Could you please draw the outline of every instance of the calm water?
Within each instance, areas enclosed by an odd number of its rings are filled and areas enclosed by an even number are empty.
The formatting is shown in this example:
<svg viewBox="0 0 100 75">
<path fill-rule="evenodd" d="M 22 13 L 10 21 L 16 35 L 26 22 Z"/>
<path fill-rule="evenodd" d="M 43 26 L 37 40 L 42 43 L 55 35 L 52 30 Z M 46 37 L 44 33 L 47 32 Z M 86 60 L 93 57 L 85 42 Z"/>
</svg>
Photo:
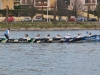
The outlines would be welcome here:
<svg viewBox="0 0 100 75">
<path fill-rule="evenodd" d="M 39 44 L 33 43 L 28 44 L 22 43 L 17 44 L 7 43 L 0 43 L 0 75 L 99 75 L 100 73 L 100 42 L 95 43 L 91 42 L 93 43 L 43 43 Z M 52 36 L 50 37 L 56 36 L 59 32 L 63 36 L 67 35 L 69 33 L 73 36 L 77 36 L 78 33 L 82 33 L 83 36 L 86 35 L 86 30 L 81 30 L 77 31 L 75 30 L 73 31 L 10 31 L 11 38 L 19 38 L 24 37 L 24 34 L 27 33 L 29 34 L 29 37 L 35 37 L 38 33 L 42 36 L 40 37 L 45 37 L 48 33 Z M 92 32 L 92 34 L 100 34 L 100 30 L 91 30 L 88 32 Z M 4 32 L 5 31 L 0 31 L 0 34 L 2 35 Z M 4 36 L 0 36 L 0 37 L 4 37 Z"/>
</svg>

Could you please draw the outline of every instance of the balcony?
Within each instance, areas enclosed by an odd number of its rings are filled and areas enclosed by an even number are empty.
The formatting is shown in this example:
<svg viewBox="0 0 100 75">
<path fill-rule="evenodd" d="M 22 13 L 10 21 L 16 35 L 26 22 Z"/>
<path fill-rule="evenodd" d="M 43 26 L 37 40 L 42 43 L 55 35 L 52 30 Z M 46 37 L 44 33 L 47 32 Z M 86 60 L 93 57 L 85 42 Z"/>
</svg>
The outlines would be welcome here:
<svg viewBox="0 0 100 75">
<path fill-rule="evenodd" d="M 40 3 L 36 3 L 35 6 L 42 6 L 42 4 Z M 43 3 L 43 6 L 47 6 L 46 2 L 44 5 Z"/>
<path fill-rule="evenodd" d="M 14 0 L 14 2 L 20 2 L 20 0 Z"/>
<path fill-rule="evenodd" d="M 39 2 L 42 1 L 48 1 L 46 0 L 34 0 Z"/>
<path fill-rule="evenodd" d="M 87 5 L 93 6 L 97 4 L 95 3 L 85 3 L 85 6 L 89 6 Z"/>
</svg>

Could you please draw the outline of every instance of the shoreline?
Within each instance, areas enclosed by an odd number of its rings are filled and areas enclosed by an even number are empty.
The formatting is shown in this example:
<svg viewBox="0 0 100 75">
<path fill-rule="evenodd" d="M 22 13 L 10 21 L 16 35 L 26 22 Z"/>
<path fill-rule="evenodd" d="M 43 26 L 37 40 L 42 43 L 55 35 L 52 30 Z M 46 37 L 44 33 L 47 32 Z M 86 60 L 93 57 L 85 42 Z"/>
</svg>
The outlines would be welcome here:
<svg viewBox="0 0 100 75">
<path fill-rule="evenodd" d="M 14 31 L 57 31 L 61 30 L 59 31 L 66 30 L 100 30 L 100 28 L 45 28 L 47 29 L 43 28 L 44 29 L 38 28 L 27 28 L 29 29 L 23 28 L 19 28 L 21 29 L 16 28 L 15 30 L 14 28 L 9 30 Z M 6 28 L 2 28 L 1 30 L 0 28 L 0 31 L 2 31 L 6 30 Z"/>
</svg>

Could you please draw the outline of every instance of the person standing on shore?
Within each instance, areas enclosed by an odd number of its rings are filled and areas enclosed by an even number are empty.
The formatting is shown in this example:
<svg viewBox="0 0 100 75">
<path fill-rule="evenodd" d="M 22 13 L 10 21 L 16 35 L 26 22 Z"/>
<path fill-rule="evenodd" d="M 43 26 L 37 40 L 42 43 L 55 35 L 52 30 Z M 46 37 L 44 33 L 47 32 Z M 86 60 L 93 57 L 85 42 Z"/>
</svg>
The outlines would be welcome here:
<svg viewBox="0 0 100 75">
<path fill-rule="evenodd" d="M 9 32 L 10 28 L 9 28 L 5 31 L 4 35 L 8 40 L 9 38 Z"/>
</svg>

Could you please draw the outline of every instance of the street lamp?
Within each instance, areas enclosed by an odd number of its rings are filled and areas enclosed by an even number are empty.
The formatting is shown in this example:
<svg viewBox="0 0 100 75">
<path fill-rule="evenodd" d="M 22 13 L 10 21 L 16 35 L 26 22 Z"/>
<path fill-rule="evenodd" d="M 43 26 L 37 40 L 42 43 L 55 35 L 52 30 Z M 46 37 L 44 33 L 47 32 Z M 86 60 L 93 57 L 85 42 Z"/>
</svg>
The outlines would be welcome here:
<svg viewBox="0 0 100 75">
<path fill-rule="evenodd" d="M 66 6 L 67 4 L 67 6 L 70 5 L 70 0 L 64 0 Z"/>
<path fill-rule="evenodd" d="M 65 1 L 65 7 L 67 2 L 68 1 Z"/>
</svg>

